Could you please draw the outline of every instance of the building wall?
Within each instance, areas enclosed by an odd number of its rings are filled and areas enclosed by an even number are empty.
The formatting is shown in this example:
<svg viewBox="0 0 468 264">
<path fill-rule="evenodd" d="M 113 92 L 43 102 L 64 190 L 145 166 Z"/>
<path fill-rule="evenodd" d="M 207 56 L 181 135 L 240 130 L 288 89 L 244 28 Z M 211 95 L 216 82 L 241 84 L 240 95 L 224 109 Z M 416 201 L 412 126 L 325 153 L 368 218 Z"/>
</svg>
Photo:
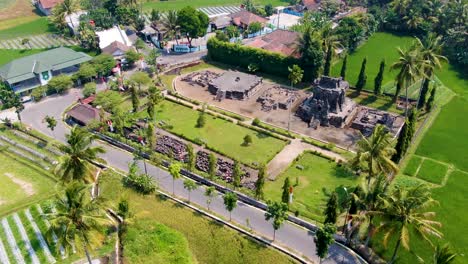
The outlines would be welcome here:
<svg viewBox="0 0 468 264">
<path fill-rule="evenodd" d="M 40 11 L 45 15 L 47 16 L 51 15 L 51 9 L 44 8 L 41 4 L 42 3 L 37 2 L 37 6 Z"/>
</svg>

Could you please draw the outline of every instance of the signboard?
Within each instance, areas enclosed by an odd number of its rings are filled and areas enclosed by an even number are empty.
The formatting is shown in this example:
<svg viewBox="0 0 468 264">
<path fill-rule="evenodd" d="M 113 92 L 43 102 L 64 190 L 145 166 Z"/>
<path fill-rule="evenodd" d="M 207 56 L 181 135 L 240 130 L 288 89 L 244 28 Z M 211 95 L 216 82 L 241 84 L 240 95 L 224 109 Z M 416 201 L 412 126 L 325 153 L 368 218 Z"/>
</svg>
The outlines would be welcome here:
<svg viewBox="0 0 468 264">
<path fill-rule="evenodd" d="M 185 53 L 189 53 L 190 51 L 190 49 L 188 45 L 173 45 L 173 50 L 176 52 Z"/>
<path fill-rule="evenodd" d="M 42 79 L 46 81 L 49 80 L 50 76 L 49 77 L 49 73 L 47 70 L 46 72 L 42 72 Z"/>
</svg>

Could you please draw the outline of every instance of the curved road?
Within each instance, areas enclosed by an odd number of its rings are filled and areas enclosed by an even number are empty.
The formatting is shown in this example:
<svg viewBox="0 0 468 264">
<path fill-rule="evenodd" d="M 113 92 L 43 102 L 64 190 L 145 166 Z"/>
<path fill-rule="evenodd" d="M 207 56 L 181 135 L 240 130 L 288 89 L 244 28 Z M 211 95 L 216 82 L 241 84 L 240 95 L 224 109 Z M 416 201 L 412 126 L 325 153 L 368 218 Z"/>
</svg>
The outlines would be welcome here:
<svg viewBox="0 0 468 264">
<path fill-rule="evenodd" d="M 65 142 L 65 134 L 69 131 L 68 127 L 61 122 L 57 122 L 57 126 L 53 134 L 42 120 L 47 115 L 55 117 L 57 120 L 61 120 L 63 111 L 78 99 L 81 93 L 78 89 L 72 89 L 67 95 L 50 97 L 38 103 L 29 103 L 25 105 L 25 109 L 22 113 L 23 122 L 35 129 L 49 136 L 54 137 L 58 140 Z M 313 233 L 288 221 L 276 233 L 276 243 L 281 246 L 291 249 L 300 255 L 305 256 L 317 264 L 319 260 L 315 254 L 315 246 Z M 249 220 L 250 226 L 255 233 L 267 239 L 272 239 L 273 229 L 271 224 L 265 221 L 263 211 L 243 203 L 239 202 L 237 207 L 232 214 L 232 220 L 241 225 L 246 226 L 246 220 Z M 101 144 L 107 152 L 101 156 L 111 166 L 119 169 L 123 171 L 127 171 L 129 162 L 133 161 L 133 155 L 125 151 L 110 146 L 106 144 Z M 330 256 L 321 263 L 344 263 L 348 264 L 357 263 L 366 263 L 361 261 L 349 250 L 337 244 L 333 244 L 330 249 Z M 148 173 L 159 183 L 159 187 L 168 193 L 172 193 L 172 178 L 168 172 L 157 167 L 148 164 Z M 228 219 L 229 214 L 224 208 L 222 196 L 218 193 L 210 207 L 213 212 Z M 202 207 L 206 207 L 206 199 L 204 195 L 204 188 L 198 188 L 191 193 L 191 202 L 196 204 Z M 183 187 L 183 178 L 175 181 L 175 193 L 177 197 L 187 198 L 188 194 Z"/>
</svg>

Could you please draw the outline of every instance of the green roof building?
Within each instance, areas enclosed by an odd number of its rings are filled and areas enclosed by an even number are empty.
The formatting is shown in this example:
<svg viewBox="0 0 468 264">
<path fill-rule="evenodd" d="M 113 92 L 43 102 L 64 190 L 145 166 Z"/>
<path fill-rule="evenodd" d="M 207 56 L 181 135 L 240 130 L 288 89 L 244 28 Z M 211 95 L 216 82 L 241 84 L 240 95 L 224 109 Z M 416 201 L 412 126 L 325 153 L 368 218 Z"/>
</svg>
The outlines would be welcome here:
<svg viewBox="0 0 468 264">
<path fill-rule="evenodd" d="M 46 84 L 55 76 L 62 74 L 72 74 L 78 70 L 80 64 L 91 60 L 92 57 L 82 52 L 77 52 L 68 48 L 60 47 L 14 60 L 0 68 L 0 79 L 7 84 L 17 93 L 26 94 L 32 89 Z"/>
</svg>

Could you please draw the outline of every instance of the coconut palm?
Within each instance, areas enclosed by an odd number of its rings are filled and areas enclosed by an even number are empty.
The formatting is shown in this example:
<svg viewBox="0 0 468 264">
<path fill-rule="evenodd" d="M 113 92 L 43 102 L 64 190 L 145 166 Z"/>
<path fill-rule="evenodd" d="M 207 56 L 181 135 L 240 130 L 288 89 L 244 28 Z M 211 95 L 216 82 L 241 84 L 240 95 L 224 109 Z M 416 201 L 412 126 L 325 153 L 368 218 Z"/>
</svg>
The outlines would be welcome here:
<svg viewBox="0 0 468 264">
<path fill-rule="evenodd" d="M 457 255 L 457 254 L 452 251 L 448 244 L 447 244 L 443 246 L 439 245 L 436 246 L 432 261 L 433 264 L 448 264 L 453 262 Z"/>
<path fill-rule="evenodd" d="M 55 233 L 57 240 L 57 249 L 63 249 L 67 255 L 70 250 L 74 251 L 76 246 L 82 247 L 89 263 L 92 263 L 89 252 L 89 248 L 98 242 L 102 228 L 105 224 L 111 224 L 110 219 L 106 217 L 102 201 L 99 199 L 91 199 L 87 186 L 78 182 L 74 182 L 67 186 L 62 194 L 57 195 L 52 212 L 47 213 L 46 216 L 50 223 L 50 227 L 47 233 L 47 237 L 52 240 Z"/>
<path fill-rule="evenodd" d="M 63 16 L 68 16 L 78 11 L 79 7 L 79 3 L 75 0 L 65 0 L 60 4 L 61 12 L 65 15 Z M 72 19 L 70 16 L 70 22 L 73 28 L 74 28 L 74 24 Z"/>
<path fill-rule="evenodd" d="M 388 132 L 385 126 L 379 124 L 375 127 L 371 136 L 367 138 L 361 134 L 362 139 L 357 142 L 358 150 L 356 155 L 352 162 L 352 166 L 367 170 L 368 175 L 366 180 L 369 186 L 372 178 L 381 173 L 387 176 L 390 181 L 398 171 L 398 167 L 391 159 L 392 155 L 396 152 L 392 145 L 392 137 Z"/>
<path fill-rule="evenodd" d="M 420 77 L 424 75 L 423 71 L 426 67 L 427 63 L 423 60 L 419 51 L 414 44 L 410 49 L 403 50 L 400 48 L 397 49 L 400 57 L 390 68 L 392 70 L 400 70 L 396 77 L 397 86 L 400 87 L 398 90 L 397 88 L 394 97 L 394 102 L 396 102 L 398 98 L 401 87 L 402 88 L 405 88 L 405 96 L 406 100 L 405 111 L 405 116 L 407 116 L 408 108 L 408 88 Z"/>
<path fill-rule="evenodd" d="M 179 26 L 177 22 L 178 18 L 178 12 L 175 10 L 171 10 L 167 12 L 165 18 L 164 16 L 161 22 L 167 32 L 167 35 L 172 38 L 175 38 L 176 42 L 177 46 L 178 45 L 178 41 L 177 36 L 180 27 Z"/>
<path fill-rule="evenodd" d="M 387 246 L 389 239 L 396 236 L 396 242 L 391 259 L 389 263 L 394 263 L 400 246 L 408 250 L 410 249 L 410 238 L 411 234 L 416 234 L 423 239 L 432 245 L 429 235 L 440 238 L 443 234 L 436 228 L 442 225 L 438 222 L 431 219 L 435 216 L 435 212 L 427 212 L 426 209 L 438 203 L 431 196 L 430 190 L 424 183 L 417 186 L 408 188 L 400 186 L 396 186 L 390 195 L 380 198 L 383 205 L 382 210 L 374 212 L 381 220 L 380 224 L 375 231 L 383 233 L 383 245 Z"/>
<path fill-rule="evenodd" d="M 97 155 L 106 151 L 101 147 L 93 147 L 92 145 L 96 137 L 80 127 L 74 126 L 71 130 L 70 134 L 66 135 L 67 145 L 61 146 L 60 149 L 64 154 L 60 159 L 58 164 L 54 172 L 60 177 L 63 182 L 69 182 L 75 180 L 86 182 L 92 182 L 95 171 L 91 163 L 94 160 L 99 156 Z"/>
</svg>

